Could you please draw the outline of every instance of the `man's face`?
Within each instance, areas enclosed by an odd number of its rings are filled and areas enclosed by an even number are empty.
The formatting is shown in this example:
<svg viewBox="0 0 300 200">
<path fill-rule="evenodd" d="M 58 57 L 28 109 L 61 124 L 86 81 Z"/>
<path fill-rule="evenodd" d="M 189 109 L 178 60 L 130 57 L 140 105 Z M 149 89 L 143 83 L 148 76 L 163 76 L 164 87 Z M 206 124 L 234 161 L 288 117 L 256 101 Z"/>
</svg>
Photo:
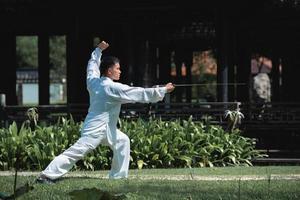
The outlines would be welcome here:
<svg viewBox="0 0 300 200">
<path fill-rule="evenodd" d="M 120 69 L 120 65 L 121 64 L 117 63 L 115 64 L 109 68 L 108 69 L 108 77 L 112 79 L 113 80 L 119 80 L 120 78 L 121 71 Z"/>
</svg>

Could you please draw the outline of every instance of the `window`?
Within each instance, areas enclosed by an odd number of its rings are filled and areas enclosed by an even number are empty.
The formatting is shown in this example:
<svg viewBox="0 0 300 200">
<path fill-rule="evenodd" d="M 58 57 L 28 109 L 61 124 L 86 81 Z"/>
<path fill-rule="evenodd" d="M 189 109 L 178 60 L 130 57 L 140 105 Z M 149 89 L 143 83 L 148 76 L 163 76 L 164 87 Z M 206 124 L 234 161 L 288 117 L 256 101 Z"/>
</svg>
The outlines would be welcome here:
<svg viewBox="0 0 300 200">
<path fill-rule="evenodd" d="M 50 93 L 50 104 L 63 104 L 67 103 L 67 90 L 66 61 L 66 37 L 64 36 L 52 36 L 49 38 L 50 66 L 50 89 L 49 87 Z"/>
<path fill-rule="evenodd" d="M 17 67 L 16 75 L 17 77 L 16 90 L 18 102 L 18 105 L 37 105 L 38 103 L 38 64 L 38 36 L 16 36 L 16 55 L 17 61 L 16 59 Z"/>
<path fill-rule="evenodd" d="M 193 54 L 193 62 L 191 68 L 191 73 L 192 83 L 195 84 L 200 84 L 197 86 L 193 86 L 192 89 L 192 102 L 212 102 L 216 101 L 217 97 L 217 88 L 216 84 L 217 80 L 217 63 L 214 55 L 212 50 L 205 50 L 207 51 L 203 51 L 195 52 Z"/>
</svg>

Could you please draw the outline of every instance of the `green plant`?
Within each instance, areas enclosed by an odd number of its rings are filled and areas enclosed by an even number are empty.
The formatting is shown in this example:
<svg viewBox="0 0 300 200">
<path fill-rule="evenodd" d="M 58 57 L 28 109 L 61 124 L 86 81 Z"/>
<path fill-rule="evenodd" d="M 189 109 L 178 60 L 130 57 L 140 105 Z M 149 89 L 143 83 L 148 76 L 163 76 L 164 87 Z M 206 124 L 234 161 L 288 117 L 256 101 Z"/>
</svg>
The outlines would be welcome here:
<svg viewBox="0 0 300 200">
<path fill-rule="evenodd" d="M 237 125 L 241 124 L 241 120 L 245 117 L 244 116 L 242 112 L 240 112 L 239 104 L 238 103 L 237 109 L 233 111 L 229 110 L 226 110 L 224 116 L 225 120 L 227 117 L 228 121 L 228 127 L 227 129 L 231 132 L 233 132 L 234 129 L 237 128 Z"/>
<path fill-rule="evenodd" d="M 200 167 L 252 165 L 251 161 L 256 158 L 264 156 L 255 149 L 256 139 L 241 136 L 239 129 L 234 129 L 230 132 L 226 131 L 220 126 L 210 124 L 206 125 L 201 122 L 192 121 L 192 118 L 185 120 L 180 120 L 164 121 L 160 119 L 151 118 L 146 121 L 141 119 L 133 120 L 125 119 L 121 119 L 121 125 L 120 129 L 129 136 L 131 143 L 131 157 L 130 168 L 157 168 Z M 16 161 L 17 147 L 20 146 L 20 157 L 19 168 L 29 170 L 40 170 L 46 167 L 53 158 L 69 147 L 79 138 L 82 122 L 75 122 L 71 116 L 68 118 L 60 118 L 56 124 L 47 126 L 36 125 L 34 131 L 24 124 L 18 131 L 17 123 L 12 123 L 8 129 L 0 129 L 0 169 L 7 170 L 13 168 Z M 93 170 L 110 169 L 112 155 L 112 151 L 106 146 L 100 145 L 82 160 L 76 163 L 75 169 L 89 169 Z"/>
<path fill-rule="evenodd" d="M 255 139 L 242 137 L 238 129 L 233 130 L 232 133 L 227 132 L 219 126 L 213 125 L 206 126 L 199 122 L 193 122 L 191 118 L 188 120 L 162 121 L 161 119 L 154 119 L 150 118 L 147 122 L 140 119 L 133 121 L 126 120 L 122 121 L 121 129 L 128 134 L 131 140 L 131 146 L 132 150 L 131 154 L 132 166 L 139 168 L 144 167 L 148 168 L 161 167 L 194 167 L 240 165 L 252 165 L 251 160 L 258 157 L 262 156 L 259 152 L 254 149 L 255 145 Z"/>
<path fill-rule="evenodd" d="M 29 121 L 33 121 L 35 126 L 36 124 L 37 126 L 37 124 L 39 116 L 38 113 L 38 109 L 35 107 L 31 108 L 29 108 L 26 113 L 28 118 L 29 118 Z"/>
</svg>

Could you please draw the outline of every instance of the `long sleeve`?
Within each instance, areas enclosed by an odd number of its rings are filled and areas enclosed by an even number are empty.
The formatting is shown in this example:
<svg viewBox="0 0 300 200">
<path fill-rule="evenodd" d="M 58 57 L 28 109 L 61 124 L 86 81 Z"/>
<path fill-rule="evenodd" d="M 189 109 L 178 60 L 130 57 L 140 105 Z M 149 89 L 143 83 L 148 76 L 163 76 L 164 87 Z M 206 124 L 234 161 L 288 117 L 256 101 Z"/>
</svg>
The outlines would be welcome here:
<svg viewBox="0 0 300 200">
<path fill-rule="evenodd" d="M 86 76 L 87 74 L 87 88 L 89 89 L 93 88 L 94 83 L 98 81 L 96 80 L 99 80 L 100 76 L 100 72 L 99 67 L 101 62 L 100 60 L 102 55 L 102 51 L 101 49 L 97 47 L 91 54 L 91 57 L 88 62 Z"/>
<path fill-rule="evenodd" d="M 151 88 L 131 87 L 130 86 L 118 83 L 114 83 L 114 87 L 109 87 L 108 95 L 115 100 L 121 102 L 122 104 L 129 103 L 137 103 L 135 102 L 144 103 L 152 103 L 157 102 L 163 100 L 164 97 L 167 91 L 165 87 Z"/>
</svg>

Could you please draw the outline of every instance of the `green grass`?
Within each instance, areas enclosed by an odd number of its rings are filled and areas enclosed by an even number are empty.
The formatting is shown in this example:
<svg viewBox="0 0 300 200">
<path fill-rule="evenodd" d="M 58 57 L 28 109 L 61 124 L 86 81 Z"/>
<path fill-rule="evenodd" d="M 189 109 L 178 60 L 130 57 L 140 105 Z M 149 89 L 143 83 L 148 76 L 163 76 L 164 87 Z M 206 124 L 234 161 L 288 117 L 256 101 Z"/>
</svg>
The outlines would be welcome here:
<svg viewBox="0 0 300 200">
<path fill-rule="evenodd" d="M 258 175 L 279 174 L 300 174 L 300 166 L 264 166 L 260 167 L 224 167 L 202 168 L 194 168 L 188 169 L 190 168 L 172 169 L 152 169 L 136 170 L 132 170 L 131 174 L 136 173 L 143 175 L 184 175 L 192 173 L 195 175 L 201 176 L 220 175 Z"/>
<path fill-rule="evenodd" d="M 257 166 L 253 167 L 224 167 L 202 168 L 181 168 L 175 169 L 177 168 L 167 169 L 144 169 L 140 170 L 136 169 L 131 169 L 129 174 L 133 176 L 140 175 L 154 175 L 152 176 L 159 175 L 189 175 L 191 174 L 199 176 L 210 176 L 214 175 L 217 176 L 221 175 L 223 176 L 232 175 L 236 176 L 241 175 L 264 175 L 275 174 L 273 175 L 282 174 L 300 174 L 300 166 Z M 107 175 L 108 171 L 103 170 L 101 171 L 79 171 L 75 172 L 76 174 L 80 173 L 84 174 L 88 173 L 89 174 L 96 174 Z"/>
<path fill-rule="evenodd" d="M 134 178 L 126 180 L 112 180 L 96 178 L 88 178 L 66 177 L 59 181 L 53 185 L 45 185 L 35 184 L 33 190 L 18 199 L 71 199 L 69 193 L 75 190 L 91 188 L 95 188 L 113 193 L 121 193 L 126 195 L 127 199 L 139 199 L 143 200 L 148 199 L 162 200 L 193 199 L 226 199 L 231 200 L 240 199 L 251 200 L 256 199 L 277 200 L 295 200 L 300 199 L 300 180 L 274 180 L 246 181 L 242 180 L 226 181 L 203 181 L 187 180 L 183 181 L 157 180 L 143 180 L 138 178 Z M 261 175 L 266 177 L 271 174 L 300 174 L 300 166 L 271 166 L 269 167 L 236 167 L 214 168 L 208 168 L 192 169 L 194 174 L 202 176 L 235 175 Z M 190 173 L 190 169 L 146 169 L 144 170 L 131 170 L 129 175 L 137 174 L 141 176 L 146 175 L 158 176 L 163 175 L 185 175 Z M 11 194 L 13 190 L 14 176 L 2 176 L 0 179 L 0 191 Z M 18 176 L 18 186 L 24 185 L 27 182 L 33 182 L 36 177 L 30 176 L 28 177 Z M 85 171 L 80 173 L 91 176 L 98 174 L 106 175 L 107 171 L 93 172 L 89 172 Z M 76 172 L 72 172 L 68 174 L 71 175 Z"/>
</svg>

